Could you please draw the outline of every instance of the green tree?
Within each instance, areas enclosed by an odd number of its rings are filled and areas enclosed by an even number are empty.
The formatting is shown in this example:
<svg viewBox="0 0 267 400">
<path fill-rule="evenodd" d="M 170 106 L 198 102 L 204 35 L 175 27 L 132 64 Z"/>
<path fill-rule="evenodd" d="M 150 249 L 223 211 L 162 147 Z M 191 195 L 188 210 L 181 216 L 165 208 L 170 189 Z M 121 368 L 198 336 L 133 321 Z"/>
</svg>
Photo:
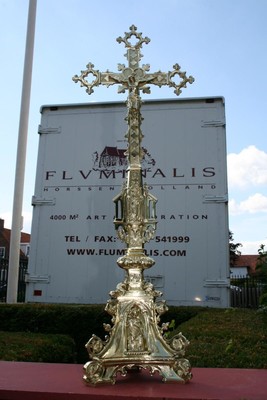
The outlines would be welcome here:
<svg viewBox="0 0 267 400">
<path fill-rule="evenodd" d="M 265 280 L 267 280 L 267 252 L 265 249 L 265 245 L 261 244 L 259 249 L 258 250 L 258 255 L 256 267 L 256 270 L 259 276 Z"/>
<path fill-rule="evenodd" d="M 238 248 L 243 246 L 242 245 L 241 243 L 234 243 L 234 239 L 233 232 L 231 231 L 229 231 L 229 248 L 230 262 L 230 266 L 236 265 L 235 264 L 238 258 L 241 254 L 241 251 L 237 249 L 240 249 Z"/>
<path fill-rule="evenodd" d="M 261 306 L 266 308 L 264 309 L 267 310 L 267 252 L 265 249 L 265 245 L 261 244 L 259 249 L 258 250 L 258 256 L 257 260 L 256 269 L 258 275 L 263 285 L 262 286 L 263 291 L 259 301 Z"/>
</svg>

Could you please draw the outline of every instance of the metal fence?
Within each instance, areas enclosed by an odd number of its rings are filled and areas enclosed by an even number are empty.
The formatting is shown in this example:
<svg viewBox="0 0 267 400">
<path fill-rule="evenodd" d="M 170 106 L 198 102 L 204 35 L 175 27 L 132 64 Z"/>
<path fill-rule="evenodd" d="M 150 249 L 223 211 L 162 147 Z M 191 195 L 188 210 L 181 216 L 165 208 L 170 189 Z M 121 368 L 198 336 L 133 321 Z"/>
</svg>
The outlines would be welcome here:
<svg viewBox="0 0 267 400">
<path fill-rule="evenodd" d="M 25 300 L 26 285 L 25 280 L 25 275 L 27 271 L 28 265 L 28 260 L 26 259 L 21 259 L 20 262 L 19 267 L 18 288 L 18 296 L 17 301 L 20 302 L 24 302 Z M 9 263 L 8 259 L 0 259 L 0 302 L 6 302 L 7 285 L 8 275 L 8 263 Z"/>
<path fill-rule="evenodd" d="M 231 307 L 244 308 L 259 308 L 259 299 L 265 288 L 267 289 L 267 282 L 263 280 L 258 277 L 244 276 L 239 276 L 230 279 L 230 303 Z M 25 276 L 27 272 L 28 264 L 28 259 L 21 259 L 19 267 L 18 290 L 18 302 L 24 302 L 26 289 Z M 0 259 L 0 302 L 6 302 L 7 283 L 8 277 L 8 259 Z"/>
<path fill-rule="evenodd" d="M 231 307 L 248 308 L 259 308 L 259 299 L 266 285 L 266 282 L 258 277 L 244 276 L 237 277 L 231 278 L 230 285 L 231 283 L 230 290 L 231 294 L 230 301 Z"/>
</svg>

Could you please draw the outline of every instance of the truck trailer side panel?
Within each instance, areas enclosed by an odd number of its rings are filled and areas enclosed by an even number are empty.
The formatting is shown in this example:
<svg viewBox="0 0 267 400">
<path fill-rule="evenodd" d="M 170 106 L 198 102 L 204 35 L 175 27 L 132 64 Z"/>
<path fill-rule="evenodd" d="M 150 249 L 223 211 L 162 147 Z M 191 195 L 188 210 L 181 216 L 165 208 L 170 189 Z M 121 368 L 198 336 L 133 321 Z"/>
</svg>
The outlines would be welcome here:
<svg viewBox="0 0 267 400">
<path fill-rule="evenodd" d="M 33 198 L 33 215 L 31 248 L 27 284 L 27 302 L 105 303 L 109 294 L 124 277 L 124 273 L 116 264 L 116 259 L 123 254 L 125 245 L 116 237 L 113 223 L 114 211 L 113 198 L 120 192 L 122 183 L 126 176 L 127 160 L 125 153 L 127 146 L 125 135 L 127 128 L 125 121 L 126 108 L 124 103 L 90 103 L 79 105 L 42 106 L 41 113 L 40 136 L 35 191 Z M 143 176 L 152 194 L 157 197 L 157 216 L 158 224 L 155 237 L 145 248 L 148 255 L 155 259 L 156 265 L 146 272 L 146 276 L 163 294 L 169 305 L 199 305 L 226 308 L 229 304 L 229 264 L 226 151 L 224 98 L 212 98 L 145 101 L 142 107 L 143 122 L 142 129 L 144 135 L 143 146 L 144 151 Z"/>
</svg>

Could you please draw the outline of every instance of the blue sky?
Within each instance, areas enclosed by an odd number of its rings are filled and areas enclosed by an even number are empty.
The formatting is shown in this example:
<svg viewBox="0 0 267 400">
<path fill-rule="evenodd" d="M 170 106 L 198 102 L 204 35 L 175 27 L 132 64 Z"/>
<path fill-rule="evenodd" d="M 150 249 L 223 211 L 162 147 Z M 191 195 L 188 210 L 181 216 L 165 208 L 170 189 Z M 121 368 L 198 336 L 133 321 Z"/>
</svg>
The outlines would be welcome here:
<svg viewBox="0 0 267 400">
<path fill-rule="evenodd" d="M 94 63 L 96 69 L 117 71 L 117 63 L 125 63 L 124 48 L 116 42 L 116 38 L 123 35 L 134 23 L 143 34 L 151 39 L 150 45 L 143 47 L 143 63 L 149 63 L 152 71 L 169 71 L 176 62 L 197 80 L 184 91 L 181 97 L 225 96 L 226 107 L 229 201 L 229 225 L 234 234 L 235 242 L 242 242 L 242 254 L 256 254 L 260 244 L 267 244 L 267 152 L 266 129 L 267 57 L 266 53 L 267 31 L 267 0 L 166 0 L 160 3 L 153 0 L 132 1 L 124 0 L 101 0 L 97 2 L 86 0 L 38 0 L 37 9 L 34 58 L 28 140 L 23 212 L 24 220 L 24 231 L 30 232 L 31 209 L 31 198 L 33 194 L 38 145 L 37 127 L 40 122 L 40 106 L 46 104 L 61 104 L 125 100 L 125 95 L 118 95 L 116 88 L 97 88 L 92 97 L 72 82 L 72 76 L 79 73 L 90 60 Z M 0 93 L 1 171 L 2 193 L 0 203 L 0 217 L 5 219 L 5 227 L 11 227 L 11 220 L 21 93 L 28 10 L 28 0 L 0 0 L 0 47 L 1 61 L 0 65 L 1 87 Z M 155 99 L 176 97 L 172 90 L 164 88 L 152 88 L 152 95 L 143 95 L 147 98 Z"/>
</svg>

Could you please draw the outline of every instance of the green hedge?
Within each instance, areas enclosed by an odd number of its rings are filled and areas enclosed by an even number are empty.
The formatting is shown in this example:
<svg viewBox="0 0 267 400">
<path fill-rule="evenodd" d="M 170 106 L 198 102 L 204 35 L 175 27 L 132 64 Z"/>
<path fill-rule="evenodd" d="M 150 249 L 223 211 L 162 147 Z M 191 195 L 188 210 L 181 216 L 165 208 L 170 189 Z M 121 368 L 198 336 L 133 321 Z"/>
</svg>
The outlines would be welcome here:
<svg viewBox="0 0 267 400">
<path fill-rule="evenodd" d="M 267 369 L 267 315 L 254 310 L 246 309 L 211 309 L 200 313 L 189 321 L 181 325 L 174 333 L 182 332 L 190 342 L 186 355 L 193 367 L 226 368 L 256 368 Z"/>
<path fill-rule="evenodd" d="M 261 307 L 267 307 L 267 292 L 263 293 L 260 297 L 259 302 Z"/>
<path fill-rule="evenodd" d="M 102 338 L 106 335 L 103 327 L 103 323 L 110 323 L 110 317 L 104 310 L 105 305 L 70 305 L 48 304 L 19 304 L 11 305 L 2 303 L 0 306 L 0 331 L 23 332 L 57 334 L 63 334 L 71 336 L 76 344 L 77 362 L 82 363 L 88 361 L 88 355 L 84 346 L 93 333 Z M 201 311 L 201 308 L 195 307 L 169 307 L 169 311 L 161 317 L 163 322 L 175 320 L 176 326 L 191 318 Z"/>
<path fill-rule="evenodd" d="M 55 305 L 41 304 L 18 304 L 14 305 L 0 304 L 0 331 L 23 332 L 57 334 L 63 334 L 71 336 L 76 343 L 77 361 L 82 362 L 89 359 L 84 346 L 93 333 L 101 337 L 104 331 L 102 327 L 103 322 L 108 323 L 110 319 L 104 310 L 104 306 Z"/>
<path fill-rule="evenodd" d="M 41 334 L 20 332 L 0 332 L 0 359 L 7 361 L 41 362 L 58 363 L 72 363 L 76 361 L 75 352 L 75 343 L 71 337 L 64 335 Z"/>
<path fill-rule="evenodd" d="M 110 323 L 110 317 L 104 310 L 104 305 L 58 305 L 36 304 L 20 304 L 14 305 L 0 304 L 0 330 L 11 332 L 24 332 L 11 335 L 5 331 L 4 339 L 0 338 L 0 358 L 7 357 L 1 350 L 10 348 L 12 359 L 22 361 L 67 362 L 74 362 L 83 363 L 88 361 L 88 355 L 85 348 L 85 344 L 93 333 L 104 339 L 105 333 L 102 323 Z M 181 331 L 190 341 L 190 345 L 187 350 L 186 355 L 193 367 L 254 368 L 267 368 L 267 314 L 259 311 L 246 309 L 219 309 L 195 307 L 169 307 L 169 311 L 160 318 L 162 322 L 170 321 L 175 328 L 173 334 Z M 12 343 L 17 334 L 17 341 L 21 346 L 17 345 L 16 351 Z M 61 335 L 70 336 L 63 339 Z M 32 353 L 31 358 L 28 353 Z"/>
</svg>

